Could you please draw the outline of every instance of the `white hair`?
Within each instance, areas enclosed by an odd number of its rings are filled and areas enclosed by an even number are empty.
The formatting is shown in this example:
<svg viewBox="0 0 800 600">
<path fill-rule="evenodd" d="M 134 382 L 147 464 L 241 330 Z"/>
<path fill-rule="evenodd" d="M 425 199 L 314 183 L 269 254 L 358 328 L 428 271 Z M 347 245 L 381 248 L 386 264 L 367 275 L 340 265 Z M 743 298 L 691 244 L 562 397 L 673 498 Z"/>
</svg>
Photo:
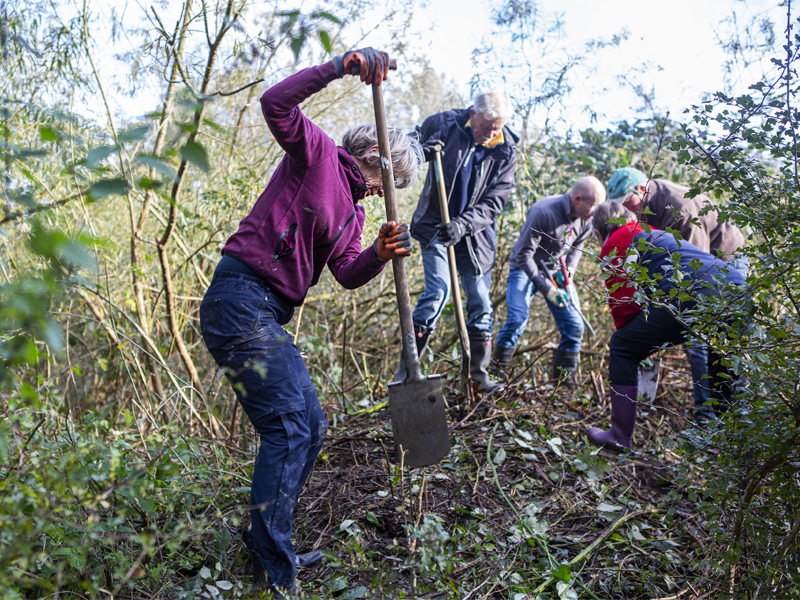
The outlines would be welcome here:
<svg viewBox="0 0 800 600">
<path fill-rule="evenodd" d="M 499 119 L 508 120 L 513 114 L 513 108 L 507 95 L 501 92 L 493 91 L 479 94 L 474 98 L 473 107 L 475 111 L 484 117 L 490 119 Z"/>
<path fill-rule="evenodd" d="M 415 136 L 409 136 L 398 127 L 388 126 L 388 134 L 390 151 L 396 188 L 405 188 L 413 184 L 417 179 L 420 166 L 424 161 L 424 157 L 421 145 Z M 369 155 L 369 149 L 378 144 L 376 123 L 368 123 L 353 127 L 344 134 L 341 144 L 350 155 L 365 162 Z M 376 170 L 379 177 L 380 174 L 380 166 Z"/>
</svg>

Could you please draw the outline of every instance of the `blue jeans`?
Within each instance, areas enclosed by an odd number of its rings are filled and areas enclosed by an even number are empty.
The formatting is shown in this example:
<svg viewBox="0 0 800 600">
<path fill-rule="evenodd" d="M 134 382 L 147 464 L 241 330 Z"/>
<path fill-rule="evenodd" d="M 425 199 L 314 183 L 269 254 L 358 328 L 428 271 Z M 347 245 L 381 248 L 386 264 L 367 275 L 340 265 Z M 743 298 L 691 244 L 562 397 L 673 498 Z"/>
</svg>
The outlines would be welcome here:
<svg viewBox="0 0 800 600">
<path fill-rule="evenodd" d="M 421 244 L 421 250 L 425 279 L 425 288 L 417 303 L 412 315 L 413 322 L 423 329 L 434 329 L 449 298 L 451 285 L 447 254 L 447 250 L 443 245 L 436 243 L 426 247 Z M 493 322 L 492 318 L 493 310 L 490 297 L 491 279 L 491 270 L 481 276 L 476 270 L 469 256 L 465 240 L 456 245 L 456 265 L 465 294 L 466 306 L 466 323 L 469 330 L 491 334 Z"/>
<path fill-rule="evenodd" d="M 498 336 L 497 341 L 497 346 L 515 347 L 525 330 L 529 316 L 530 304 L 536 292 L 536 288 L 525 272 L 520 268 L 512 267 L 509 272 L 506 295 L 507 313 L 507 319 Z M 566 351 L 580 351 L 584 327 L 583 322 L 575 308 L 580 309 L 580 302 L 574 286 L 570 285 L 568 290 L 574 306 L 560 307 L 550 302 L 545 298 L 546 304 L 551 312 L 560 335 L 559 350 Z"/>
<path fill-rule="evenodd" d="M 685 350 L 690 366 L 692 376 L 694 403 L 696 407 L 701 407 L 710 400 L 711 394 L 710 383 L 707 376 L 708 372 L 707 367 L 707 348 L 704 344 L 699 346 L 685 346 Z"/>
<path fill-rule="evenodd" d="M 697 408 L 702 407 L 711 399 L 711 385 L 708 377 L 707 360 L 707 348 L 704 344 L 697 346 L 686 346 L 685 350 L 690 366 L 692 378 L 694 403 Z M 749 266 L 749 258 L 738 253 L 735 257 L 728 262 L 728 267 L 734 269 L 740 273 L 746 278 L 748 274 Z"/>
<path fill-rule="evenodd" d="M 291 542 L 293 510 L 299 494 L 312 469 L 327 432 L 327 424 L 305 365 L 289 334 L 282 326 L 291 319 L 293 307 L 273 294 L 259 278 L 237 273 L 217 272 L 200 306 L 201 329 L 204 341 L 215 360 L 231 382 L 238 399 L 260 438 L 261 443 L 255 462 L 251 491 L 251 533 L 271 586 L 294 589 L 296 572 L 295 553 Z"/>
</svg>

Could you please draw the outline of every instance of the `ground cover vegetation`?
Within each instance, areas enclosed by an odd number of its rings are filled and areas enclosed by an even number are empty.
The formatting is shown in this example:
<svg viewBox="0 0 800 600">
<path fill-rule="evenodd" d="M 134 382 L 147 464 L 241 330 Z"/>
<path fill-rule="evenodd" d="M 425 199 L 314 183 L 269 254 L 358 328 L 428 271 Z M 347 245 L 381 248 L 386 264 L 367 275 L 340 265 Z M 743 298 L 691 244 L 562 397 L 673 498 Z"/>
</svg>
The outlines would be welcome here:
<svg viewBox="0 0 800 600">
<path fill-rule="evenodd" d="M 800 363 L 798 316 L 800 244 L 797 42 L 789 4 L 771 72 L 739 97 L 720 93 L 678 118 L 648 117 L 566 137 L 532 126 L 538 110 L 551 110 L 573 84 L 567 62 L 554 71 L 526 62 L 530 76 L 513 97 L 523 128 L 516 191 L 498 222 L 499 246 L 493 293 L 498 323 L 503 321 L 508 253 L 532 201 L 564 190 L 582 173 L 605 180 L 617 167 L 634 166 L 654 176 L 691 184 L 719 202 L 721 214 L 749 233 L 747 302 L 710 305 L 682 317 L 695 338 L 717 347 L 745 382 L 721 427 L 699 430 L 689 416 L 691 383 L 682 350 L 663 350 L 662 382 L 653 405 L 641 406 L 632 454 L 616 456 L 588 445 L 584 429 L 608 418 L 607 343 L 612 330 L 594 245 L 590 245 L 577 275 L 583 310 L 598 332 L 582 349 L 581 377 L 573 390 L 549 386 L 549 353 L 557 334 L 542 301 L 534 300 L 529 327 L 504 378 L 506 389 L 469 402 L 458 394 L 458 340 L 449 306 L 423 360 L 425 370 L 445 377 L 453 451 L 438 466 L 411 470 L 395 462 L 385 396 L 397 356 L 399 333 L 389 271 L 362 289 L 346 293 L 326 274 L 287 327 L 303 351 L 331 427 L 329 437 L 295 513 L 297 548 L 324 550 L 323 565 L 299 573 L 308 598 L 798 598 Z M 218 249 L 257 197 L 281 154 L 262 123 L 257 101 L 263 88 L 294 70 L 360 44 L 358 20 L 378 10 L 361 2 L 326 3 L 325 10 L 306 10 L 280 0 L 253 7 L 242 1 L 154 3 L 135 27 L 122 11 L 99 23 L 88 6 L 23 0 L 1 4 L 3 65 L 0 341 L 0 593 L 3 598 L 234 598 L 247 596 L 249 566 L 240 531 L 248 525 L 249 483 L 258 441 L 199 337 L 198 306 L 216 264 Z M 390 50 L 409 64 L 385 89 L 390 118 L 408 127 L 430 113 L 468 104 L 410 50 L 413 3 L 397 3 L 376 18 L 397 43 Z M 368 95 L 355 82 L 344 80 L 307 102 L 303 109 L 334 136 L 372 116 Z M 497 46 L 537 35 L 555 45 L 555 28 L 540 19 L 534 3 L 508 2 L 496 12 Z M 130 38 L 134 51 L 119 57 L 127 72 L 104 77 L 102 40 L 109 33 Z M 108 98 L 148 87 L 155 100 L 136 115 L 118 114 Z M 367 200 L 367 240 L 382 222 L 382 200 Z M 422 267 L 414 257 L 407 261 L 413 296 L 422 292 Z M 401 193 L 401 214 L 410 216 L 418 189 Z"/>
</svg>

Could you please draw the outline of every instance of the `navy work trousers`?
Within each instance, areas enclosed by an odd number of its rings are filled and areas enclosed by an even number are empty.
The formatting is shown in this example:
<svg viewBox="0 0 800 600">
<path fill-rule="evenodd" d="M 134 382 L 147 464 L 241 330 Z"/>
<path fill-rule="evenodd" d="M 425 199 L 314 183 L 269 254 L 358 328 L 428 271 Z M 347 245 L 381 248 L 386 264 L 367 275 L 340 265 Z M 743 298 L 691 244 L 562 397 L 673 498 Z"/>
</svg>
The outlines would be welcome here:
<svg viewBox="0 0 800 600">
<path fill-rule="evenodd" d="M 291 541 L 293 510 L 299 494 L 316 460 L 327 432 L 327 425 L 307 369 L 290 335 L 283 327 L 292 317 L 293 307 L 270 292 L 264 282 L 253 276 L 225 271 L 216 273 L 200 307 L 201 330 L 205 344 L 232 384 L 238 400 L 260 437 L 261 444 L 255 463 L 251 491 L 251 533 L 271 585 L 292 590 L 296 573 L 295 554 Z"/>
</svg>

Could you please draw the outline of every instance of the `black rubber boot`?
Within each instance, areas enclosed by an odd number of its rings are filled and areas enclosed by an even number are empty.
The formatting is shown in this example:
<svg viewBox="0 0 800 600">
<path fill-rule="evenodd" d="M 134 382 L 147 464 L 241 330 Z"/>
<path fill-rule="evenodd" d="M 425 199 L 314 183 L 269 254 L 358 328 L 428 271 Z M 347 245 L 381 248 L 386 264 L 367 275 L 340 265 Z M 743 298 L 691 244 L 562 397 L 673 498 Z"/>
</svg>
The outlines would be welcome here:
<svg viewBox="0 0 800 600">
<path fill-rule="evenodd" d="M 492 354 L 491 345 L 491 334 L 482 332 L 468 332 L 470 343 L 471 365 L 470 371 L 473 383 L 477 385 L 479 390 L 485 392 L 490 392 L 503 387 L 502 385 L 490 379 L 487 369 L 491 361 Z"/>
<path fill-rule="evenodd" d="M 511 361 L 515 353 L 516 347 L 511 347 L 496 345 L 494 348 L 493 359 L 497 365 L 502 366 L 507 366 Z"/>
<path fill-rule="evenodd" d="M 253 538 L 249 530 L 242 528 L 241 533 L 243 543 L 248 552 L 251 565 L 251 583 L 250 594 L 253 595 L 265 589 L 266 583 L 264 573 L 264 569 L 259 556 L 256 550 Z"/>
<path fill-rule="evenodd" d="M 555 382 L 557 388 L 565 383 L 571 387 L 576 383 L 576 374 L 579 362 L 580 354 L 578 351 L 566 351 L 554 349 L 552 355 L 552 378 Z"/>
<path fill-rule="evenodd" d="M 433 331 L 433 329 L 424 327 L 414 323 L 415 340 L 416 342 L 418 354 L 421 360 L 423 351 L 427 348 L 427 345 Z M 393 382 L 401 382 L 405 380 L 407 375 L 406 365 L 402 353 L 402 346 L 399 364 L 394 377 Z"/>
</svg>

